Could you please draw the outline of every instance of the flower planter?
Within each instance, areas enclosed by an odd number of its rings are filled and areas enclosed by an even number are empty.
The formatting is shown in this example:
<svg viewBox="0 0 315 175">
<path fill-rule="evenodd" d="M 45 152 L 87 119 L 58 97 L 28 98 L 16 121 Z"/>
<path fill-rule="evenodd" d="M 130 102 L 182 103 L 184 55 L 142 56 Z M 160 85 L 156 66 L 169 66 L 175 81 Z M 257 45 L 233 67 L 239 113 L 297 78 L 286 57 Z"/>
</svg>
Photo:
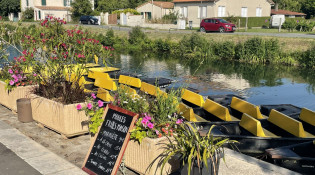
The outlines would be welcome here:
<svg viewBox="0 0 315 175">
<path fill-rule="evenodd" d="M 26 98 L 31 95 L 31 90 L 35 87 L 33 86 L 20 86 L 15 88 L 11 91 L 9 93 L 9 91 L 5 89 L 6 83 L 2 81 L 0 81 L 0 104 L 4 105 L 5 106 L 15 112 L 17 112 L 17 109 L 16 100 L 22 98 Z"/>
<path fill-rule="evenodd" d="M 124 155 L 125 162 L 125 166 L 135 171 L 140 174 L 151 175 L 160 174 L 161 170 L 162 163 L 159 163 L 160 158 L 158 158 L 161 153 L 166 149 L 162 148 L 166 145 L 162 144 L 168 142 L 168 140 L 165 136 L 161 138 L 152 139 L 150 138 L 145 138 L 143 139 L 141 144 L 139 146 L 139 143 L 135 141 L 131 140 L 129 142 Z M 179 169 L 179 161 L 174 160 L 170 160 L 165 166 L 163 170 L 163 174 L 169 174 Z"/>
<path fill-rule="evenodd" d="M 36 95 L 31 95 L 31 103 L 32 109 L 33 119 L 44 126 L 53 130 L 59 133 L 64 137 L 68 138 L 74 136 L 83 134 L 88 132 L 88 125 L 84 122 L 89 120 L 84 111 L 78 111 L 76 108 L 76 104 L 65 105 L 61 103 L 50 100 Z"/>
</svg>

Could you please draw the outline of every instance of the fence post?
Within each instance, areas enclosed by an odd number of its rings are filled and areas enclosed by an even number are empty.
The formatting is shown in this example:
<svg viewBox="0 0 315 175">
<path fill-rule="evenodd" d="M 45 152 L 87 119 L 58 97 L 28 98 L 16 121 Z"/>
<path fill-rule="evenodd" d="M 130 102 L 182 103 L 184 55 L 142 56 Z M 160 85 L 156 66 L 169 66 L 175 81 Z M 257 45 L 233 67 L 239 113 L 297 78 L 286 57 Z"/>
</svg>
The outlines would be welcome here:
<svg viewBox="0 0 315 175">
<path fill-rule="evenodd" d="M 241 20 L 239 18 L 239 25 L 238 30 L 240 30 L 241 24 Z"/>
<path fill-rule="evenodd" d="M 246 18 L 245 31 L 247 31 L 248 23 L 248 17 L 246 17 Z"/>
<path fill-rule="evenodd" d="M 278 32 L 281 32 L 281 28 L 282 18 L 280 18 L 279 29 L 278 27 Z"/>
</svg>

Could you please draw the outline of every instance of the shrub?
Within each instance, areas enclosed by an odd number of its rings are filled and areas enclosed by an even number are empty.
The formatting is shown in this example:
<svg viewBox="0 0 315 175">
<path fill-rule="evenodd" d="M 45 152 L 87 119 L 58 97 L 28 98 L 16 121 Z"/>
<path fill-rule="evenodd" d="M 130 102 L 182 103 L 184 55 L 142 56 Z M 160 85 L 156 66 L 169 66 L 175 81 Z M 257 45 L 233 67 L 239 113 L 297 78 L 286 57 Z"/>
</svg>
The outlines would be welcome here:
<svg viewBox="0 0 315 175">
<path fill-rule="evenodd" d="M 175 23 L 177 21 L 179 14 L 178 16 L 178 12 L 175 12 L 173 11 L 168 14 L 163 16 L 162 19 L 164 22 L 165 23 Z"/>
<path fill-rule="evenodd" d="M 300 65 L 306 67 L 315 68 L 315 45 L 312 46 L 312 47 L 303 53 L 301 54 L 301 58 L 299 60 Z"/>
<path fill-rule="evenodd" d="M 255 38 L 250 39 L 246 41 L 245 41 L 244 45 L 245 57 L 246 60 L 252 62 L 265 62 L 265 41 L 262 39 L 257 37 L 253 37 Z"/>
<path fill-rule="evenodd" d="M 233 42 L 229 41 L 225 41 L 225 42 L 215 44 L 215 54 L 221 58 L 224 59 L 234 59 L 235 53 L 235 44 Z"/>
<path fill-rule="evenodd" d="M 131 32 L 129 32 L 129 38 L 128 40 L 130 44 L 137 44 L 141 43 L 141 41 L 145 40 L 147 38 L 146 34 L 142 31 L 140 26 L 135 26 L 137 27 L 132 28 Z"/>
<path fill-rule="evenodd" d="M 291 31 L 295 30 L 297 26 L 297 23 L 295 19 L 285 19 L 287 20 L 283 23 L 282 27 L 283 25 L 283 28 L 288 30 Z"/>
<path fill-rule="evenodd" d="M 276 39 L 269 39 L 271 40 L 266 40 L 265 43 L 265 56 L 266 60 L 272 61 L 272 59 L 276 57 L 281 52 L 280 49 L 279 41 Z"/>
<path fill-rule="evenodd" d="M 34 18 L 34 10 L 31 6 L 30 8 L 26 8 L 24 12 L 22 12 L 22 17 L 23 21 L 28 20 L 33 20 Z"/>
<path fill-rule="evenodd" d="M 159 39 L 155 41 L 155 46 L 157 51 L 160 52 L 169 52 L 171 48 L 170 44 L 171 46 L 170 40 L 166 40 L 164 41 L 161 39 Z"/>
</svg>

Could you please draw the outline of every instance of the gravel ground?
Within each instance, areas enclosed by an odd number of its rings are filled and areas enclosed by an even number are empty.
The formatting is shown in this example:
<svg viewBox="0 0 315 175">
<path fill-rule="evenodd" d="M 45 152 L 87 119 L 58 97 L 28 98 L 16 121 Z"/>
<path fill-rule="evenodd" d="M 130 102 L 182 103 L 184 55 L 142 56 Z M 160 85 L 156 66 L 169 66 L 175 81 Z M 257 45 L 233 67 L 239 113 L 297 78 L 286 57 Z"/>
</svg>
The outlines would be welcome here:
<svg viewBox="0 0 315 175">
<path fill-rule="evenodd" d="M 39 143 L 51 151 L 68 161 L 81 168 L 85 157 L 88 151 L 90 144 L 90 137 L 88 134 L 75 137 L 69 139 L 65 139 L 61 137 L 61 135 L 51 130 L 46 128 L 42 128 L 37 125 L 36 122 L 24 123 L 18 121 L 17 114 L 12 113 L 12 111 L 0 105 L 0 119 L 18 130 L 25 135 L 29 137 L 33 140 Z M 125 168 L 126 174 L 131 175 L 135 175 L 135 173 Z M 119 172 L 116 174 L 120 175 L 123 173 Z"/>
</svg>

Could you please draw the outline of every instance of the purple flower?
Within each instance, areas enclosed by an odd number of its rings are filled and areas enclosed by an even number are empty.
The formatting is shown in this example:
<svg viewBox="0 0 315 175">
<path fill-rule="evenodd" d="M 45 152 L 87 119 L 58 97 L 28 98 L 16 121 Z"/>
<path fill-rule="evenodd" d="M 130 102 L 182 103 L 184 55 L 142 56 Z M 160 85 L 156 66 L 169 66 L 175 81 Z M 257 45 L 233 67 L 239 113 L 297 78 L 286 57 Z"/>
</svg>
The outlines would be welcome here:
<svg viewBox="0 0 315 175">
<path fill-rule="evenodd" d="M 150 122 L 149 122 L 147 126 L 151 129 L 154 127 L 154 124 Z"/>
<path fill-rule="evenodd" d="M 99 100 L 98 101 L 98 106 L 101 107 L 104 105 L 103 101 Z"/>
<path fill-rule="evenodd" d="M 297 23 L 299 23 L 299 20 L 297 20 Z"/>
<path fill-rule="evenodd" d="M 176 124 L 181 124 L 183 121 L 183 119 L 178 119 L 176 122 Z"/>
<path fill-rule="evenodd" d="M 38 75 L 35 73 L 32 75 L 35 77 Z"/>
<path fill-rule="evenodd" d="M 91 95 L 93 99 L 96 99 L 96 97 L 94 93 L 91 94 Z"/>
<path fill-rule="evenodd" d="M 87 106 L 88 109 L 92 109 L 93 105 L 90 103 L 88 103 Z"/>
<path fill-rule="evenodd" d="M 12 69 L 10 69 L 7 71 L 11 74 L 13 74 L 13 73 Z"/>
<path fill-rule="evenodd" d="M 11 86 L 14 85 L 15 82 L 12 80 L 11 79 L 9 83 Z"/>
<path fill-rule="evenodd" d="M 81 104 L 79 104 L 76 106 L 77 110 L 81 110 L 82 108 Z"/>
</svg>

